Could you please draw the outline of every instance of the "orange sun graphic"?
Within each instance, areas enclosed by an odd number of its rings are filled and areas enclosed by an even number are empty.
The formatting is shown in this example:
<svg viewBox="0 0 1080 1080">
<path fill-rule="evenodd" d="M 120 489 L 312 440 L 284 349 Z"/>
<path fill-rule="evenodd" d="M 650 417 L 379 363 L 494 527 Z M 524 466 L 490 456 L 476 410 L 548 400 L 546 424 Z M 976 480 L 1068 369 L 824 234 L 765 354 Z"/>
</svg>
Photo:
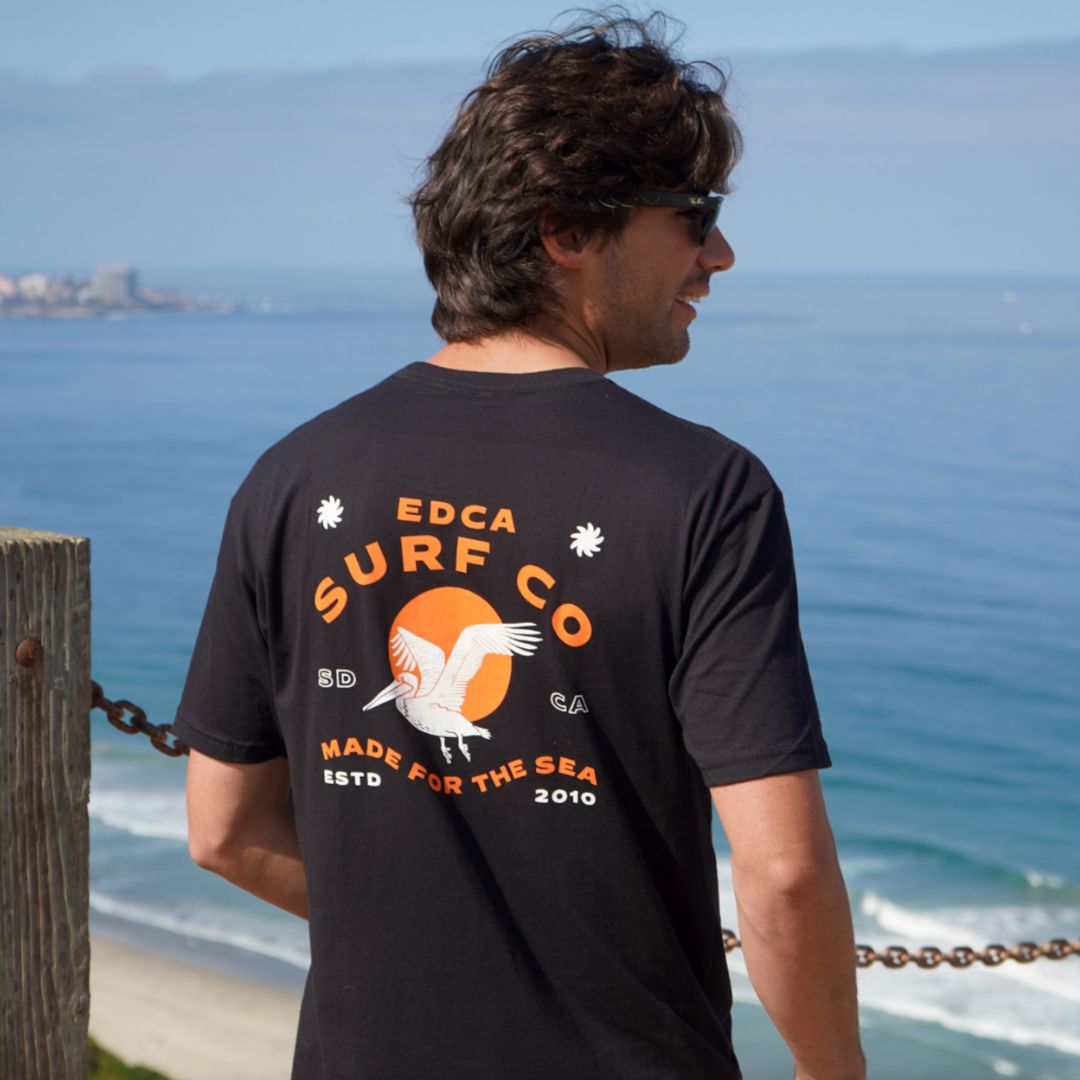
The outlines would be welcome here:
<svg viewBox="0 0 1080 1080">
<path fill-rule="evenodd" d="M 388 642 L 393 641 L 398 629 L 403 628 L 438 646 L 448 659 L 462 630 L 474 624 L 498 623 L 502 621 L 495 609 L 485 600 L 469 590 L 458 587 L 438 587 L 416 596 L 399 611 L 389 631 Z M 476 674 L 469 682 L 461 713 L 473 723 L 496 711 L 506 695 L 511 675 L 511 656 L 487 654 Z M 404 669 L 402 664 L 395 661 L 388 643 L 388 656 L 395 679 Z"/>
</svg>

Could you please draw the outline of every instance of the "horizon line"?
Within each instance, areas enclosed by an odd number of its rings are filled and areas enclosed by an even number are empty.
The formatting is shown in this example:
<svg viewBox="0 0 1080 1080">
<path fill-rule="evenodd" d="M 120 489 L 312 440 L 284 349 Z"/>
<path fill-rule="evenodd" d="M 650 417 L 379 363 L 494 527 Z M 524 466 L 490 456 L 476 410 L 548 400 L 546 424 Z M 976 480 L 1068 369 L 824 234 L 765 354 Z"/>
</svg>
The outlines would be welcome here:
<svg viewBox="0 0 1080 1080">
<path fill-rule="evenodd" d="M 406 57 L 391 61 L 360 56 L 353 60 L 317 66 L 299 66 L 268 64 L 248 67 L 213 68 L 198 74 L 177 75 L 154 65 L 112 65 L 72 77 L 30 72 L 12 67 L 0 67 L 0 79 L 9 78 L 68 88 L 90 82 L 159 82 L 179 85 L 232 77 L 286 77 L 320 75 L 357 69 L 381 70 L 439 65 L 448 66 L 486 64 L 491 55 Z M 1080 33 L 1062 37 L 1033 37 L 993 43 L 954 45 L 927 48 L 895 42 L 870 45 L 824 44 L 792 49 L 733 48 L 719 55 L 719 59 L 744 58 L 801 58 L 839 54 L 854 55 L 890 55 L 922 58 L 997 52 L 1036 47 L 1066 48 L 1080 46 Z"/>
</svg>

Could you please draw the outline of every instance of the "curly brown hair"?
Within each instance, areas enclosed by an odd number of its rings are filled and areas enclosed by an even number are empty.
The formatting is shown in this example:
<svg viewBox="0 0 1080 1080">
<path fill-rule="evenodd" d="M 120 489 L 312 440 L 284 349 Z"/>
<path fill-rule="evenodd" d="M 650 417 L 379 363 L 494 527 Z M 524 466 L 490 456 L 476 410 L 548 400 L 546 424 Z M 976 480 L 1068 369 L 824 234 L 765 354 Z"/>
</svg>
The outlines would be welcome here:
<svg viewBox="0 0 1080 1080">
<path fill-rule="evenodd" d="M 446 342 L 467 341 L 522 326 L 540 313 L 558 310 L 555 269 L 539 240 L 539 218 L 545 210 L 545 228 L 578 230 L 582 236 L 599 235 L 602 243 L 619 234 L 630 218 L 628 202 L 643 187 L 727 192 L 727 180 L 741 153 L 741 136 L 724 99 L 728 78 L 716 64 L 678 60 L 664 38 L 671 20 L 660 11 L 638 20 L 619 7 L 571 15 L 586 16 L 567 29 L 527 36 L 504 47 L 489 65 L 486 80 L 466 96 L 447 135 L 427 160 L 424 180 L 409 198 L 426 272 L 437 294 L 431 325 Z"/>
</svg>

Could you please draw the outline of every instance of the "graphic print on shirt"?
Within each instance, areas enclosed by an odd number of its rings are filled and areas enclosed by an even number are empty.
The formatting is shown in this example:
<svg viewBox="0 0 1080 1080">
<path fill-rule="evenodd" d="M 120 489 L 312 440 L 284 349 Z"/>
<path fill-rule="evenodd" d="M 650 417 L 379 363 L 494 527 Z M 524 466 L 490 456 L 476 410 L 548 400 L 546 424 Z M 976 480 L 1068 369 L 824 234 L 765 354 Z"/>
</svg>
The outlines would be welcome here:
<svg viewBox="0 0 1080 1080">
<path fill-rule="evenodd" d="M 439 738 L 441 751 L 448 765 L 454 760 L 446 739 L 454 738 L 465 761 L 472 761 L 465 739 L 476 736 L 491 740 L 491 732 L 475 722 L 490 714 L 503 701 L 509 681 L 511 655 L 532 656 L 542 638 L 533 622 L 503 623 L 490 605 L 476 594 L 458 587 L 438 587 L 408 602 L 395 619 L 389 635 L 390 663 L 395 679 L 362 707 L 365 712 L 393 700 L 402 716 L 416 729 Z M 505 657 L 503 664 L 491 663 Z M 446 647 L 451 646 L 448 660 Z"/>
<path fill-rule="evenodd" d="M 514 663 L 540 664 L 540 654 L 552 649 L 581 649 L 593 639 L 593 622 L 573 598 L 573 580 L 566 580 L 568 568 L 596 555 L 605 537 L 594 523 L 547 529 L 548 543 L 569 533 L 576 558 L 554 575 L 525 547 L 521 562 L 489 564 L 493 546 L 521 542 L 512 509 L 401 496 L 388 507 L 394 523 L 379 536 L 366 535 L 331 551 L 335 565 L 317 567 L 312 614 L 346 634 L 357 625 L 346 613 L 364 598 L 400 589 L 410 597 L 374 638 L 369 625 L 362 639 L 365 652 L 376 641 L 386 641 L 386 674 L 345 683 L 361 692 L 347 728 L 318 735 L 324 783 L 332 788 L 376 790 L 388 776 L 441 796 L 487 796 L 527 778 L 556 786 L 535 788 L 535 803 L 589 807 L 596 804 L 597 770 L 563 743 L 539 754 L 500 744 L 502 724 L 483 725 L 479 722 L 499 711 L 508 693 Z M 566 716 L 590 713 L 580 692 L 565 698 L 562 688 L 542 696 L 544 714 Z M 395 735 L 404 721 L 431 739 L 432 756 L 412 756 Z M 336 499 L 324 499 L 313 519 L 320 533 L 337 528 L 345 507 Z M 318 668 L 318 686 L 342 688 L 330 668 Z M 482 755 L 470 738 L 492 744 Z M 470 585 L 422 585 L 449 579 Z M 499 612 L 488 597 L 498 597 Z"/>
<path fill-rule="evenodd" d="M 600 529 L 590 522 L 586 525 L 579 525 L 571 535 L 571 541 L 570 548 L 578 557 L 587 556 L 591 558 L 600 551 L 600 547 L 605 539 Z"/>
<path fill-rule="evenodd" d="M 343 512 L 343 505 L 337 497 L 331 495 L 320 503 L 317 512 L 317 522 L 324 529 L 335 528 L 341 523 Z"/>
</svg>

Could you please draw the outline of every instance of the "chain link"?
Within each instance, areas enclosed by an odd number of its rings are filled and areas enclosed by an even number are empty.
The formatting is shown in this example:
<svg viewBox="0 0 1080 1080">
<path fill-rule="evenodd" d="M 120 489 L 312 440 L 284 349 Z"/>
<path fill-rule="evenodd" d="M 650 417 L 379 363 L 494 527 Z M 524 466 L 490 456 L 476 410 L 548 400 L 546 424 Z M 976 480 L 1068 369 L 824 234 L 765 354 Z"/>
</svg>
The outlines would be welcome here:
<svg viewBox="0 0 1080 1080">
<path fill-rule="evenodd" d="M 1022 942 L 1010 948 L 995 942 L 978 951 L 968 946 L 960 946 L 948 951 L 929 945 L 913 952 L 901 946 L 890 946 L 879 952 L 869 945 L 858 944 L 855 948 L 857 968 L 867 968 L 878 962 L 888 969 L 898 970 L 912 964 L 921 969 L 932 970 L 944 964 L 960 969 L 973 967 L 977 962 L 989 967 L 996 967 L 1010 959 L 1022 964 L 1030 963 L 1039 958 L 1061 960 L 1069 956 L 1080 956 L 1080 938 L 1073 941 L 1057 938 L 1041 945 L 1031 942 Z M 111 701 L 106 699 L 100 685 L 92 681 L 92 707 L 102 709 L 113 726 L 128 734 L 146 734 L 155 748 L 166 756 L 177 757 L 189 754 L 189 747 L 173 735 L 171 724 L 155 725 L 148 720 L 143 709 L 127 700 Z M 741 941 L 733 931 L 723 928 L 722 934 L 725 951 L 730 952 L 741 947 Z M 130 723 L 124 719 L 125 713 L 131 716 Z"/>
<path fill-rule="evenodd" d="M 1070 955 L 1080 956 L 1080 938 L 1070 942 L 1064 939 L 1054 939 L 1042 945 L 1031 942 L 1022 942 L 1010 948 L 998 943 L 988 945 L 981 952 L 963 945 L 946 952 L 936 947 L 924 947 L 914 952 L 899 946 L 891 946 L 880 952 L 867 945 L 856 945 L 856 967 L 867 968 L 878 962 L 889 969 L 899 969 L 911 964 L 924 969 L 933 969 L 945 963 L 955 968 L 969 968 L 978 963 L 994 968 L 1010 959 L 1022 964 L 1030 963 L 1039 958 L 1061 960 Z"/>
<path fill-rule="evenodd" d="M 1011 948 L 995 943 L 987 946 L 980 952 L 968 946 L 960 946 L 948 951 L 929 945 L 913 952 L 901 946 L 891 946 L 879 951 L 868 945 L 858 944 L 855 948 L 857 968 L 867 968 L 878 962 L 887 969 L 898 970 L 912 964 L 921 969 L 932 970 L 944 964 L 961 970 L 979 963 L 989 967 L 996 967 L 1010 959 L 1022 964 L 1030 963 L 1039 958 L 1061 960 L 1071 955 L 1080 957 L 1080 938 L 1071 942 L 1065 939 L 1056 938 L 1040 946 L 1032 942 L 1022 942 Z M 722 929 L 725 952 L 730 952 L 741 947 L 741 941 L 731 930 Z"/>
<path fill-rule="evenodd" d="M 104 711 L 110 723 L 119 730 L 128 734 L 144 734 L 148 736 L 153 746 L 160 752 L 171 757 L 179 757 L 189 753 L 188 746 L 172 734 L 172 726 L 168 724 L 156 725 L 148 720 L 143 709 L 129 701 L 122 699 L 115 702 L 106 699 L 102 688 L 98 683 L 92 681 L 92 708 L 98 708 Z M 131 716 L 131 722 L 124 720 L 125 713 Z"/>
</svg>

